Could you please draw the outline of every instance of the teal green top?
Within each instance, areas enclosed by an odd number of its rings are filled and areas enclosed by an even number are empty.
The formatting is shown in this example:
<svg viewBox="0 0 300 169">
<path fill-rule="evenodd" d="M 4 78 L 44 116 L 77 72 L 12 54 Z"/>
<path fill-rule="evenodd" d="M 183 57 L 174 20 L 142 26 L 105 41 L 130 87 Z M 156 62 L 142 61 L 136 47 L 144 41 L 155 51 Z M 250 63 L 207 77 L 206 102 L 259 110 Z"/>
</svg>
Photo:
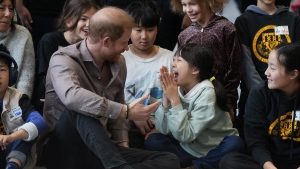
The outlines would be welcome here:
<svg viewBox="0 0 300 169">
<path fill-rule="evenodd" d="M 164 134 L 171 134 L 179 141 L 182 148 L 192 155 L 199 158 L 205 156 L 210 150 L 214 148 L 222 141 L 225 136 L 234 135 L 239 135 L 236 129 L 232 127 L 232 123 L 228 112 L 223 111 L 217 106 L 214 88 L 211 82 L 207 80 L 205 80 L 196 85 L 190 92 L 185 95 L 182 95 L 182 91 L 179 87 L 179 95 L 182 103 L 174 107 L 169 106 L 165 108 L 161 105 L 156 113 L 155 124 L 157 130 Z"/>
</svg>

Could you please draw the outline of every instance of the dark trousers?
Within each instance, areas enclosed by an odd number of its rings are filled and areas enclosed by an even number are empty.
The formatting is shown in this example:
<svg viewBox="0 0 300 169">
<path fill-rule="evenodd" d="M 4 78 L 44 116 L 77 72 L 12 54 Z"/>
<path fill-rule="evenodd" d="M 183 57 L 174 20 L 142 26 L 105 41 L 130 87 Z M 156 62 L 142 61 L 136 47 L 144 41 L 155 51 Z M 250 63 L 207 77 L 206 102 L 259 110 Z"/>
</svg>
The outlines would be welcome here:
<svg viewBox="0 0 300 169">
<path fill-rule="evenodd" d="M 220 162 L 220 169 L 263 169 L 263 167 L 258 164 L 253 158 L 247 155 L 239 153 L 231 153 L 225 156 L 224 156 Z M 297 169 L 299 166 L 300 168 L 300 161 L 296 162 L 280 162 L 276 160 L 274 160 L 274 165 L 279 169 Z"/>
<path fill-rule="evenodd" d="M 9 158 L 14 158 L 19 160 L 20 162 L 21 160 L 22 165 L 25 165 L 27 157 L 31 152 L 32 147 L 36 141 L 36 140 L 29 141 L 29 142 L 21 140 L 17 140 L 8 145 L 8 146 L 6 150 L 1 150 L 0 148 L 0 169 L 4 169 L 6 166 L 7 160 L 11 159 Z"/>
<path fill-rule="evenodd" d="M 192 166 L 192 160 L 198 159 L 184 150 L 180 145 L 178 141 L 173 136 L 161 134 L 162 133 L 154 133 L 150 135 L 149 136 L 145 143 L 146 147 L 146 149 L 154 151 L 164 151 L 173 153 L 177 155 L 180 161 L 180 166 L 183 168 L 187 167 Z"/>
<path fill-rule="evenodd" d="M 120 147 L 115 145 L 106 134 L 102 125 L 99 120 L 66 109 L 61 116 L 53 131 L 44 153 L 45 158 L 45 162 L 47 169 L 81 169 L 85 168 L 92 169 L 128 168 L 147 169 L 153 168 L 158 169 L 174 169 L 179 168 L 178 158 L 173 154 L 161 152 L 154 152 L 143 150 Z"/>
<path fill-rule="evenodd" d="M 145 146 L 145 135 L 143 135 L 138 127 L 136 126 L 132 120 L 130 120 L 130 129 L 128 133 L 129 141 L 129 146 L 133 148 L 142 149 L 146 149 Z"/>
<path fill-rule="evenodd" d="M 245 150 L 245 145 L 243 140 L 238 136 L 226 136 L 220 143 L 217 147 L 209 151 L 206 156 L 199 158 L 195 157 L 191 155 L 182 148 L 177 140 L 171 136 L 164 135 L 160 133 L 154 133 L 149 136 L 146 142 L 146 148 L 150 150 L 166 151 L 169 152 L 176 154 L 179 158 L 181 167 L 194 166 L 195 169 L 218 169 L 219 167 L 219 162 L 222 158 L 222 157 L 231 152 L 244 152 Z"/>
</svg>

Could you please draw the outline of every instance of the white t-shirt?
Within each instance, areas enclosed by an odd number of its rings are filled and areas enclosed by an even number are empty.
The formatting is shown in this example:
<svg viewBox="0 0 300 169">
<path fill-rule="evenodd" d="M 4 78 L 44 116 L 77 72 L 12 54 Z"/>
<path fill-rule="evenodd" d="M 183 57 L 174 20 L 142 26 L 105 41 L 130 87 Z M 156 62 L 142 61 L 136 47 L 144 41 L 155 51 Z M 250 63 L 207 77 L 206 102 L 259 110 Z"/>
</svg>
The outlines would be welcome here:
<svg viewBox="0 0 300 169">
<path fill-rule="evenodd" d="M 140 57 L 134 54 L 130 49 L 124 52 L 123 54 L 125 58 L 127 70 L 127 76 L 124 90 L 125 96 L 125 102 L 130 103 L 145 94 L 149 94 L 148 104 L 154 103 L 158 100 L 161 100 L 163 93 L 159 80 L 160 69 L 163 65 L 167 67 L 169 71 L 171 71 L 174 53 L 166 49 L 160 47 L 156 55 L 150 58 L 146 59 Z"/>
</svg>

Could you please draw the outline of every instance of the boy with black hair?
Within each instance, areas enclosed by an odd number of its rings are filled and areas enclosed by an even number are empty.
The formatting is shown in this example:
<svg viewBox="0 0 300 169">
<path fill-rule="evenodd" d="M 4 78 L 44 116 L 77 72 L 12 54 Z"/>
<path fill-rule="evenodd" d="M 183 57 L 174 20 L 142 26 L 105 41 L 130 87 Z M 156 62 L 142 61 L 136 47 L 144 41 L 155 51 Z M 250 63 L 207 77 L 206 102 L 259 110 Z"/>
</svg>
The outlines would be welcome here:
<svg viewBox="0 0 300 169">
<path fill-rule="evenodd" d="M 236 19 L 235 24 L 239 34 L 242 46 L 243 62 L 242 66 L 243 70 L 240 87 L 241 87 L 241 93 L 238 105 L 239 110 L 239 114 L 235 122 L 240 135 L 243 137 L 243 118 L 245 106 L 250 89 L 267 78 L 264 73 L 268 65 L 268 56 L 271 50 L 279 44 L 283 42 L 300 42 L 300 17 L 294 13 L 290 12 L 288 7 L 280 6 L 276 6 L 276 0 L 257 0 L 257 5 L 250 5 L 243 14 Z"/>
<path fill-rule="evenodd" d="M 125 58 L 127 70 L 127 76 L 124 90 L 125 94 L 125 99 L 128 104 L 145 95 L 149 95 L 148 100 L 143 104 L 151 104 L 160 100 L 161 100 L 163 92 L 159 79 L 159 74 L 161 66 L 166 66 L 170 71 L 172 67 L 172 63 L 174 54 L 170 51 L 154 44 L 157 35 L 160 22 L 160 13 L 159 6 L 153 1 L 148 0 L 144 1 L 136 1 L 127 6 L 126 10 L 134 19 L 135 25 L 132 29 L 131 37 L 130 37 L 132 44 L 128 45 L 129 49 L 123 53 Z M 153 112 L 147 121 L 131 121 L 131 128 L 129 131 L 129 143 L 130 147 L 139 148 L 144 148 L 145 136 L 150 132 L 154 132 L 155 130 L 153 125 L 155 112 Z"/>
<path fill-rule="evenodd" d="M 243 0 L 243 1 L 241 0 L 241 12 L 244 12 L 247 8 L 249 6 L 252 4 L 256 4 L 256 1 L 258 0 L 245 0 L 247 1 Z M 275 4 L 278 5 L 289 7 L 291 2 L 291 0 L 276 0 Z"/>
<path fill-rule="evenodd" d="M 1 43 L 0 48 L 0 110 L 1 114 L 0 119 L 0 144 L 1 148 L 0 153 L 0 169 L 17 169 L 21 168 L 28 169 L 32 169 L 35 165 L 36 160 L 35 149 L 35 144 L 37 136 L 46 129 L 46 124 L 43 118 L 34 108 L 31 104 L 29 99 L 27 95 L 16 89 L 8 86 L 13 85 L 16 81 L 18 76 L 17 65 L 14 59 L 10 55 L 5 46 L 4 47 Z M 12 68 L 12 64 L 14 65 Z"/>
</svg>

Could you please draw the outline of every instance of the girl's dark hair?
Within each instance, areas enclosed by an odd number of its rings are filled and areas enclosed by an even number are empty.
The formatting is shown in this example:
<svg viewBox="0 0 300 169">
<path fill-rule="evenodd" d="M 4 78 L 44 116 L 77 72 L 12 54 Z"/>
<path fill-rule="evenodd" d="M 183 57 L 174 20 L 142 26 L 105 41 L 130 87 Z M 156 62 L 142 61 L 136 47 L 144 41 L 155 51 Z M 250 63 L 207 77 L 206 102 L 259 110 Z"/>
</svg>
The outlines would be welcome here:
<svg viewBox="0 0 300 169">
<path fill-rule="evenodd" d="M 277 50 L 277 58 L 280 64 L 282 64 L 285 68 L 285 72 L 288 73 L 289 73 L 296 69 L 299 73 L 300 71 L 300 56 L 299 58 L 300 50 L 300 44 L 298 43 L 281 43 L 272 50 Z M 299 82 L 300 82 L 300 78 L 298 75 L 297 80 Z"/>
<path fill-rule="evenodd" d="M 77 24 L 80 19 L 81 15 L 91 8 L 99 9 L 103 6 L 102 5 L 99 0 L 66 0 L 62 11 L 61 14 L 56 23 L 56 29 L 63 32 L 68 30 L 72 31 L 76 28 Z M 74 24 L 70 27 L 67 26 L 65 22 L 67 20 L 72 20 L 70 19 L 75 19 L 75 20 Z"/>
<path fill-rule="evenodd" d="M 14 31 L 15 29 L 14 17 L 12 17 L 11 23 L 10 28 L 11 26 L 11 31 Z M 11 0 L 12 5 L 14 13 L 15 16 L 15 0 Z M 4 0 L 0 0 L 0 4 L 3 3 Z"/>
<path fill-rule="evenodd" d="M 177 49 L 176 55 L 180 56 L 181 57 L 185 60 L 192 66 L 194 66 L 198 68 L 200 73 L 199 74 L 199 80 L 202 81 L 206 79 L 210 80 L 209 79 L 213 76 L 213 71 L 214 57 L 212 51 L 204 46 L 194 43 L 191 43 L 183 45 Z M 227 98 L 226 93 L 224 88 L 217 79 L 212 80 L 212 82 L 214 86 L 214 88 L 216 96 L 216 102 L 219 107 L 220 108 L 225 111 L 229 111 L 229 109 L 227 105 Z"/>
<path fill-rule="evenodd" d="M 139 0 L 141 1 L 136 1 L 130 4 L 126 7 L 126 11 L 134 18 L 136 26 L 137 25 L 142 26 L 147 28 L 157 26 L 157 28 L 159 27 L 160 19 L 161 15 L 159 6 L 153 1 L 151 0 Z"/>
</svg>

